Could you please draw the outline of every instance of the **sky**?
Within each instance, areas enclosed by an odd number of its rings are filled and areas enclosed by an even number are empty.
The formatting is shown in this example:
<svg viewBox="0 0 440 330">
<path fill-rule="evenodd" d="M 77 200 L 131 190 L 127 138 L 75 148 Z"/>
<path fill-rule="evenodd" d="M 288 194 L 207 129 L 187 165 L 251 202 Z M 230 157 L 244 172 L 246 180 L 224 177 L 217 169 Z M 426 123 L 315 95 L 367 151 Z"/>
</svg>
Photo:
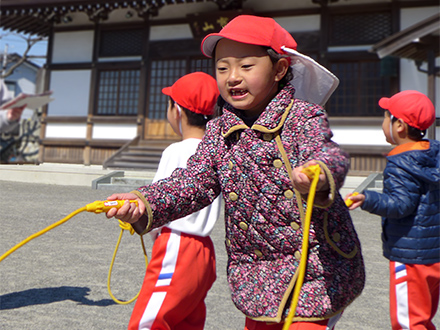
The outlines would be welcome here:
<svg viewBox="0 0 440 330">
<path fill-rule="evenodd" d="M 17 53 L 21 56 L 25 50 L 27 46 L 26 41 L 19 37 L 14 33 L 0 29 L 0 52 L 4 53 L 7 44 L 7 49 L 9 54 L 13 53 Z M 29 55 L 45 56 L 47 52 L 47 41 L 42 41 L 35 44 L 30 50 Z M 31 59 L 31 61 L 40 66 L 44 65 L 46 61 L 43 57 L 43 59 Z"/>
</svg>

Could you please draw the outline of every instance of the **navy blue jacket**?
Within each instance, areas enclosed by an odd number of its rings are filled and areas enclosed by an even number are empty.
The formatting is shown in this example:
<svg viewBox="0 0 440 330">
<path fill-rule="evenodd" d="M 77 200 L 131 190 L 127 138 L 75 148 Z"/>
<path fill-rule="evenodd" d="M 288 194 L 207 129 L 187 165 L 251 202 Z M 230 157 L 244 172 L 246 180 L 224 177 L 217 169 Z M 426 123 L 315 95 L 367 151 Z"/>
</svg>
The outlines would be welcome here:
<svg viewBox="0 0 440 330">
<path fill-rule="evenodd" d="M 390 260 L 408 264 L 430 264 L 440 262 L 440 142 L 435 140 L 429 140 L 429 149 L 421 150 L 407 150 L 410 144 L 402 145 L 395 148 L 387 158 L 387 165 L 384 171 L 383 192 L 365 191 L 365 201 L 361 208 L 371 213 L 382 216 L 382 229 L 383 255 Z"/>
</svg>

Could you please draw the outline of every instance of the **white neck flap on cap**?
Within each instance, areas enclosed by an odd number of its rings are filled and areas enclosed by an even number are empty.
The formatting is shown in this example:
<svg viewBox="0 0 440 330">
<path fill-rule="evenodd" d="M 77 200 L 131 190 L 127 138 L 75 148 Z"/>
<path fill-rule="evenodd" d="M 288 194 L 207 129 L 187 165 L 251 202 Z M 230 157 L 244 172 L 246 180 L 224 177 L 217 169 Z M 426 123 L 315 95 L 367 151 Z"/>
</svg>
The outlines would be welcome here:
<svg viewBox="0 0 440 330">
<path fill-rule="evenodd" d="M 334 74 L 311 58 L 292 49 L 282 46 L 282 50 L 289 54 L 292 60 L 291 65 L 294 77 L 291 82 L 295 89 L 295 98 L 297 98 L 311 103 L 315 103 L 323 106 L 328 100 L 339 84 L 339 79 Z"/>
</svg>

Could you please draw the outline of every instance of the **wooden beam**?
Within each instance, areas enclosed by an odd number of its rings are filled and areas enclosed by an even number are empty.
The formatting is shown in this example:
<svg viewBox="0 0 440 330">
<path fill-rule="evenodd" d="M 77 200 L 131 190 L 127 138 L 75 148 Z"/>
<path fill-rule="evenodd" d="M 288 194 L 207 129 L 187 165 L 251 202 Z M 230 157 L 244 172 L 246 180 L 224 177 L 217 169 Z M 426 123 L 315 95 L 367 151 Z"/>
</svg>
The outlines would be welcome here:
<svg viewBox="0 0 440 330">
<path fill-rule="evenodd" d="M 371 47 L 372 52 L 376 52 L 380 58 L 387 57 L 385 56 L 393 55 L 406 47 L 410 47 L 419 39 L 432 34 L 438 33 L 438 29 L 440 18 L 440 13 L 437 13 L 429 18 L 418 23 L 393 35 L 374 45 Z M 406 56 L 410 56 L 408 53 Z"/>
</svg>

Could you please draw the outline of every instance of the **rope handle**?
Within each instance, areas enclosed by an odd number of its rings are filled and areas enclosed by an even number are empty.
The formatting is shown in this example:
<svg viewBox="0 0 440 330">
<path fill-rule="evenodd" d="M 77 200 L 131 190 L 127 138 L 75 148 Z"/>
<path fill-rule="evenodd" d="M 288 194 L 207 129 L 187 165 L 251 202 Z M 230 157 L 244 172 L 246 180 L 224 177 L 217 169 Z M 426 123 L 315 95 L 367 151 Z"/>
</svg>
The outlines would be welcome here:
<svg viewBox="0 0 440 330">
<path fill-rule="evenodd" d="M 347 207 L 349 207 L 355 202 L 349 197 L 354 196 L 355 196 L 359 194 L 359 192 L 355 192 L 357 191 L 354 192 L 348 197 L 349 198 L 345 200 L 345 203 Z"/>
</svg>

